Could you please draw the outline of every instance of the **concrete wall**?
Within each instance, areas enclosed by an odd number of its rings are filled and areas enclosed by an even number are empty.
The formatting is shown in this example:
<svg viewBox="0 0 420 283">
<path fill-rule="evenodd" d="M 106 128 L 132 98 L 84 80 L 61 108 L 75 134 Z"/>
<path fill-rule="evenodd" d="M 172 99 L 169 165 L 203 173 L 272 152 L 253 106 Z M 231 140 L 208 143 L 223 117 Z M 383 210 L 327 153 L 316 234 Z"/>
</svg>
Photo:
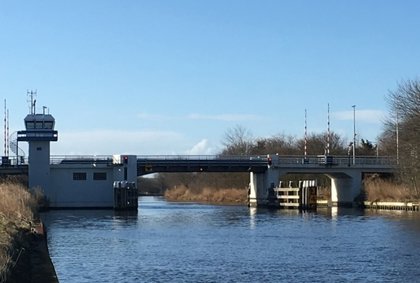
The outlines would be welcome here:
<svg viewBox="0 0 420 283">
<path fill-rule="evenodd" d="M 37 187 L 41 188 L 46 191 L 50 190 L 49 184 L 50 176 L 50 142 L 40 141 L 33 141 L 29 143 L 29 170 L 28 174 L 29 182 L 29 188 L 33 189 Z"/>
<path fill-rule="evenodd" d="M 114 204 L 114 192 L 113 185 L 114 181 L 123 181 L 136 182 L 137 178 L 137 161 L 136 156 L 127 156 L 127 159 L 121 158 L 116 159 L 113 164 L 63 164 L 51 165 L 49 189 L 44 191 L 50 203 L 50 207 L 55 208 L 112 208 Z M 95 173 L 106 174 L 106 180 L 94 180 Z M 86 174 L 86 180 L 75 180 L 74 174 Z"/>
<path fill-rule="evenodd" d="M 72 208 L 89 207 L 93 208 L 106 207 L 110 208 L 113 207 L 113 197 L 114 167 L 94 167 L 91 165 L 55 165 L 51 167 L 51 189 L 46 194 L 50 203 L 50 207 L 61 208 Z M 86 173 L 86 180 L 74 180 L 73 175 L 75 173 Z M 106 173 L 106 180 L 94 180 L 94 173 Z"/>
</svg>

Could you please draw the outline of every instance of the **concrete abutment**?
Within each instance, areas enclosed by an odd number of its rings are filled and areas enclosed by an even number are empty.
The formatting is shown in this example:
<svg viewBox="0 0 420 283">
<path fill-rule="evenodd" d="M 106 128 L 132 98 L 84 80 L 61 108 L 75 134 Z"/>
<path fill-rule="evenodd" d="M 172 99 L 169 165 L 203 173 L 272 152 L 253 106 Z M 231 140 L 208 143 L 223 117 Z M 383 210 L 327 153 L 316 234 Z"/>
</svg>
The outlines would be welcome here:
<svg viewBox="0 0 420 283">
<path fill-rule="evenodd" d="M 331 197 L 329 201 L 330 206 L 346 207 L 353 206 L 355 201 L 362 191 L 362 174 L 361 170 L 355 169 L 349 169 L 344 172 L 322 173 L 318 172 L 312 173 L 325 175 L 331 179 Z M 265 207 L 270 205 L 270 190 L 278 186 L 279 184 L 280 177 L 284 176 L 290 173 L 287 169 L 275 167 L 269 167 L 264 173 L 257 173 L 251 172 L 250 175 L 249 198 L 249 207 Z"/>
</svg>

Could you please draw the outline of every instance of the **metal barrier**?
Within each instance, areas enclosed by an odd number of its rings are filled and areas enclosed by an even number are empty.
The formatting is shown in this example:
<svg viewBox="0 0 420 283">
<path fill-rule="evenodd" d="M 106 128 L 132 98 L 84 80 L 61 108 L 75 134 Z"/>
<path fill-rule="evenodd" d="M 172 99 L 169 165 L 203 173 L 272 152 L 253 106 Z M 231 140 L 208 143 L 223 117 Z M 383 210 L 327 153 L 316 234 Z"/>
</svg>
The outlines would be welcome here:
<svg viewBox="0 0 420 283">
<path fill-rule="evenodd" d="M 148 161 L 204 161 L 249 162 L 249 161 L 256 162 L 267 163 L 269 159 L 267 155 L 249 155 L 243 156 L 235 155 L 231 156 L 227 155 L 137 155 L 137 160 Z M 329 165 L 350 166 L 354 164 L 351 156 L 326 156 L 322 155 L 314 156 L 292 155 L 278 155 L 277 158 L 273 158 L 273 166 L 292 165 L 304 166 L 323 165 Z M 103 162 L 112 161 L 113 157 L 112 155 L 53 155 L 51 158 L 51 164 L 56 164 L 76 162 L 84 163 L 93 162 Z M 355 160 L 355 165 L 396 166 L 397 162 L 395 157 L 385 156 L 358 156 Z"/>
<path fill-rule="evenodd" d="M 383 156 L 362 156 L 356 157 L 354 165 L 351 156 L 329 156 L 319 155 L 317 156 L 307 156 L 306 158 L 303 156 L 278 156 L 278 163 L 274 164 L 279 166 L 286 165 L 296 165 L 300 166 L 309 165 L 336 165 L 343 166 L 362 165 L 385 166 L 396 166 L 397 162 L 395 157 Z"/>
</svg>

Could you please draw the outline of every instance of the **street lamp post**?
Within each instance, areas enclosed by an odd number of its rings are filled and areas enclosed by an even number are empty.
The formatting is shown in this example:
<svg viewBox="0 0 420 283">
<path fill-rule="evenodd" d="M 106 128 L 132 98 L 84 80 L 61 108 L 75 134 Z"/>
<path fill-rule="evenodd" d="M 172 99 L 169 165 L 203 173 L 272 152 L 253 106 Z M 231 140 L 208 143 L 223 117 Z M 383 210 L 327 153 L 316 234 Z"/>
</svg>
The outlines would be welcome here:
<svg viewBox="0 0 420 283">
<path fill-rule="evenodd" d="M 356 142 L 356 114 L 355 116 L 356 105 L 351 106 L 353 107 L 353 165 L 355 165 L 356 161 L 356 154 L 355 150 Z"/>
<path fill-rule="evenodd" d="M 398 111 L 396 114 L 396 150 L 397 164 L 399 164 L 399 122 Z"/>
</svg>

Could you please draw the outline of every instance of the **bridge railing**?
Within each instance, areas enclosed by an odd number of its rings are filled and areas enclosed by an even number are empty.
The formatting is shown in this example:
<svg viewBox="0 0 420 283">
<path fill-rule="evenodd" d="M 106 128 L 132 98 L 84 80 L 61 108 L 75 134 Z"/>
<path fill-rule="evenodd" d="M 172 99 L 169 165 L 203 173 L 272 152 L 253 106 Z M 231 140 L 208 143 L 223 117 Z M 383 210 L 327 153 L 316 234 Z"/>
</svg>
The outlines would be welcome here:
<svg viewBox="0 0 420 283">
<path fill-rule="evenodd" d="M 108 155 L 54 155 L 50 156 L 50 164 L 66 164 L 77 163 L 81 164 L 86 163 L 111 163 L 112 165 L 113 157 L 114 156 Z"/>
<path fill-rule="evenodd" d="M 329 156 L 319 155 L 317 156 L 307 156 L 306 158 L 303 156 L 278 156 L 278 164 L 273 165 L 294 165 L 298 166 L 307 165 L 311 166 L 316 165 L 328 165 L 349 166 L 353 165 L 353 156 Z M 396 158 L 387 156 L 356 156 L 354 165 L 360 165 L 385 166 L 393 166 L 397 165 Z"/>
<path fill-rule="evenodd" d="M 245 155 L 247 156 L 239 155 L 137 155 L 137 160 L 169 160 L 167 161 L 176 160 L 200 160 L 204 161 L 209 160 L 234 160 L 243 161 L 256 160 L 267 161 L 267 155 Z"/>
<path fill-rule="evenodd" d="M 210 161 L 214 160 L 227 161 L 251 161 L 249 160 L 267 162 L 267 155 L 238 156 L 210 155 L 137 155 L 137 160 L 152 161 L 176 161 L 180 160 L 189 161 Z M 114 156 L 110 155 L 52 155 L 50 158 L 50 164 L 77 163 L 108 162 L 108 161 L 112 162 Z"/>
<path fill-rule="evenodd" d="M 229 162 L 240 161 L 268 162 L 268 158 L 267 155 L 253 155 L 243 156 L 235 155 L 231 156 L 219 155 L 137 155 L 137 160 L 146 161 L 224 161 Z M 327 156 L 322 155 L 305 157 L 301 155 L 279 155 L 275 159 L 273 155 L 274 166 L 289 165 L 302 166 L 306 165 L 310 166 L 323 165 L 328 165 L 349 166 L 353 165 L 353 160 L 352 156 Z M 112 155 L 53 155 L 50 159 L 50 164 L 91 163 L 112 163 L 113 157 Z M 382 156 L 357 156 L 355 159 L 355 165 L 388 166 L 397 166 L 396 157 Z"/>
</svg>

